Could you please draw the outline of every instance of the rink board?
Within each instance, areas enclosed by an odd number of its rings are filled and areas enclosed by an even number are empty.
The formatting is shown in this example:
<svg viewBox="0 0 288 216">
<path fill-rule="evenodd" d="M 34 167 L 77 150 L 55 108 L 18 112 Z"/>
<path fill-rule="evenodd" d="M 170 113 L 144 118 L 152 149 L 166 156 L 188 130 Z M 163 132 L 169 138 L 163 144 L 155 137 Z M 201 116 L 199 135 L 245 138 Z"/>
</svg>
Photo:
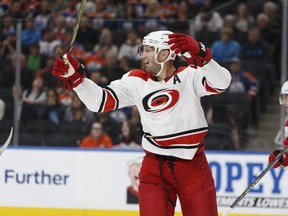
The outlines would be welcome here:
<svg viewBox="0 0 288 216">
<path fill-rule="evenodd" d="M 132 184 L 128 175 L 129 165 L 145 155 L 142 151 L 125 151 L 93 150 L 37 148 L 8 148 L 0 158 L 0 214 L 7 216 L 37 216 L 56 215 L 63 216 L 96 216 L 138 215 L 138 204 L 127 202 L 127 188 Z M 215 181 L 219 213 L 223 213 L 260 173 L 267 165 L 268 153 L 260 153 L 207 151 L 207 156 Z M 271 169 L 263 178 L 232 211 L 231 216 L 241 215 L 246 216 L 272 216 L 283 215 L 288 216 L 288 171 L 283 169 Z M 175 215 L 181 216 L 179 202 L 177 204 Z"/>
</svg>

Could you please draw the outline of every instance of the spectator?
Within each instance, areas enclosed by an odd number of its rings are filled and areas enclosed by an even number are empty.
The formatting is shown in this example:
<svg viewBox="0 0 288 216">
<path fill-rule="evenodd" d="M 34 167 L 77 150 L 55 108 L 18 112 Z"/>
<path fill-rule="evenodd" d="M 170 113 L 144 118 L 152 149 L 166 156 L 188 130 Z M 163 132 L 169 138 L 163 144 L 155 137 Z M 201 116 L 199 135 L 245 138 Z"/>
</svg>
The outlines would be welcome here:
<svg viewBox="0 0 288 216">
<path fill-rule="evenodd" d="M 32 88 L 24 89 L 23 94 L 23 96 L 22 101 L 23 99 L 22 112 L 21 118 L 24 122 L 25 121 L 32 119 L 36 119 L 37 117 L 37 108 L 39 105 L 44 103 L 46 99 L 46 93 L 44 89 L 43 88 L 43 79 L 40 77 L 35 77 L 32 84 Z"/>
<path fill-rule="evenodd" d="M 24 11 L 22 5 L 23 5 L 22 1 L 12 1 L 11 6 L 8 12 L 8 16 L 14 17 L 12 18 L 15 19 L 20 19 L 18 20 L 24 19 L 27 15 L 26 11 Z"/>
<path fill-rule="evenodd" d="M 5 87 L 12 88 L 12 87 L 14 83 L 16 71 L 16 53 L 11 56 L 11 60 L 10 61 L 6 61 L 5 67 L 1 68 L 0 73 L 0 85 L 1 87 Z M 24 89 L 25 88 L 30 88 L 32 84 L 34 78 L 34 74 L 32 70 L 31 70 L 26 67 L 26 56 L 22 54 L 20 56 L 20 66 L 21 78 L 20 82 Z"/>
<path fill-rule="evenodd" d="M 0 4 L 0 16 L 1 18 L 6 15 L 11 5 L 11 1 L 1 1 Z"/>
<path fill-rule="evenodd" d="M 162 0 L 161 2 L 160 0 L 159 11 L 158 13 L 161 18 L 161 19 L 166 20 L 167 20 L 172 17 L 177 13 L 177 9 L 179 7 L 179 4 L 177 8 L 177 5 L 176 3 L 175 5 L 175 1 L 171 0 Z"/>
<path fill-rule="evenodd" d="M 223 19 L 220 14 L 216 11 L 209 11 L 211 10 L 210 6 L 204 6 L 195 17 L 195 28 L 196 32 L 197 32 L 205 30 L 209 32 L 217 32 L 222 28 L 223 24 Z"/>
<path fill-rule="evenodd" d="M 124 12 L 123 17 L 120 16 L 117 22 L 117 27 L 115 28 L 119 31 L 130 31 L 134 29 L 138 29 L 140 24 L 140 22 L 137 18 L 135 3 L 126 3 L 124 7 Z"/>
<path fill-rule="evenodd" d="M 242 42 L 246 41 L 247 37 L 247 33 L 245 32 L 241 32 L 237 27 L 236 29 L 235 22 L 235 16 L 231 14 L 227 14 L 226 16 L 225 14 L 223 28 L 228 28 L 232 29 L 233 35 L 232 33 L 232 38 L 236 40 L 237 42 L 241 44 Z"/>
<path fill-rule="evenodd" d="M 223 28 L 222 30 L 221 28 L 220 39 L 220 40 L 214 42 L 211 47 L 212 57 L 215 61 L 221 62 L 225 62 L 229 61 L 234 58 L 239 58 L 240 48 L 241 48 L 239 43 L 232 38 L 233 32 L 231 28 Z"/>
<path fill-rule="evenodd" d="M 261 36 L 260 29 L 256 27 L 252 27 L 248 32 L 248 41 L 242 45 L 241 52 L 240 54 L 241 60 L 260 61 L 267 62 L 271 64 L 272 59 L 271 52 L 271 47 L 263 40 Z"/>
<path fill-rule="evenodd" d="M 252 28 L 248 30 L 248 41 L 242 45 L 241 51 L 240 53 L 240 57 L 242 61 L 251 62 L 251 60 L 255 66 L 256 63 L 256 65 L 264 67 L 264 69 L 261 73 L 262 77 L 266 80 L 268 81 L 267 86 L 265 86 L 269 91 L 272 95 L 274 88 L 274 84 L 276 75 L 275 74 L 275 67 L 273 64 L 271 47 L 261 38 L 261 34 L 259 28 L 255 27 Z"/>
<path fill-rule="evenodd" d="M 91 71 L 90 74 L 90 79 L 98 85 L 102 87 L 103 87 L 107 86 L 108 82 L 108 78 L 102 75 L 103 74 L 99 71 Z"/>
<path fill-rule="evenodd" d="M 121 45 L 118 55 L 118 60 L 120 60 L 124 57 L 126 57 L 130 60 L 137 61 L 139 61 L 138 50 L 138 48 L 141 42 L 141 40 L 138 36 L 138 34 L 134 31 L 129 31 L 127 34 L 127 38 L 125 43 Z"/>
<path fill-rule="evenodd" d="M 281 39 L 282 33 L 281 35 L 281 30 L 274 27 L 270 25 L 269 21 L 269 17 L 265 14 L 264 13 L 260 13 L 259 15 L 258 13 L 256 20 L 256 24 L 260 31 L 260 34 L 263 40 L 270 46 L 272 51 L 273 51 L 272 58 L 272 64 L 275 65 L 275 71 L 277 72 L 276 76 L 280 79 L 280 74 L 281 68 L 280 70 L 281 60 L 281 52 L 278 51 L 281 50 Z"/>
<path fill-rule="evenodd" d="M 16 31 L 13 29 L 11 29 L 7 32 L 5 40 L 3 40 L 2 45 L 0 47 L 0 58 L 3 59 L 8 60 L 12 58 L 10 57 L 16 53 Z M 3 63 L 6 64 L 6 62 Z M 1 44 L 1 40 L 0 42 Z"/>
<path fill-rule="evenodd" d="M 50 28 L 51 27 L 51 23 L 53 18 L 53 15 L 51 11 L 49 1 L 45 0 L 40 2 L 40 9 L 36 11 L 35 16 L 35 28 L 39 30 L 42 30 L 46 28 Z"/>
<path fill-rule="evenodd" d="M 174 32 L 180 32 L 186 34 L 190 34 L 190 30 L 188 12 L 188 5 L 187 1 L 183 0 L 181 0 L 179 3 L 177 10 L 177 12 L 173 14 L 174 15 L 170 17 L 169 21 L 169 29 Z"/>
<path fill-rule="evenodd" d="M 27 16 L 25 20 L 25 27 L 21 34 L 21 38 L 22 42 L 23 50 L 24 53 L 28 53 L 29 49 L 29 45 L 30 46 L 35 43 L 38 43 L 41 39 L 41 31 L 35 28 L 34 25 L 34 18 L 31 16 Z"/>
<path fill-rule="evenodd" d="M 84 122 L 88 124 L 92 122 L 94 120 L 94 116 L 92 112 L 86 108 L 86 107 L 76 94 L 73 94 L 72 101 L 71 105 L 66 108 L 65 111 L 64 121 L 67 122 Z"/>
<path fill-rule="evenodd" d="M 131 122 L 127 121 L 123 121 L 121 127 L 121 132 L 118 137 L 118 141 L 117 139 L 116 144 L 114 147 L 116 149 L 140 149 L 142 148 L 140 144 L 139 143 L 141 142 L 141 138 L 136 136 L 138 135 L 137 134 L 135 129 L 135 125 Z"/>
<path fill-rule="evenodd" d="M 59 12 L 58 14 L 65 17 L 65 22 L 66 20 L 67 27 L 71 28 L 75 25 L 78 12 L 77 8 L 76 7 L 77 2 L 78 4 L 78 0 L 67 0 L 69 6 Z"/>
<path fill-rule="evenodd" d="M 67 32 L 66 25 L 65 17 L 61 15 L 57 15 L 55 19 L 55 21 L 54 25 L 53 30 L 55 34 L 56 39 L 60 40 L 63 44 L 65 41 L 67 36 L 66 35 Z"/>
<path fill-rule="evenodd" d="M 105 63 L 99 70 L 104 76 L 108 78 L 108 82 L 110 83 L 112 81 L 116 79 L 118 79 L 122 77 L 126 71 L 119 67 L 119 65 L 117 61 L 117 57 L 115 53 L 111 50 L 107 52 L 105 56 Z"/>
<path fill-rule="evenodd" d="M 40 41 L 39 42 L 40 49 L 40 53 L 47 57 L 51 56 L 55 47 L 61 45 L 61 42 L 58 38 L 57 40 L 55 33 L 49 28 L 47 28 L 42 31 L 43 33 L 43 35 Z"/>
<path fill-rule="evenodd" d="M 113 43 L 113 37 L 112 32 L 108 29 L 103 29 L 101 32 L 99 40 L 99 42 L 94 48 L 94 52 L 97 52 L 99 50 L 100 46 L 104 45 L 109 47 L 107 52 L 113 52 L 115 56 L 116 55 L 118 51 L 118 47 Z"/>
<path fill-rule="evenodd" d="M 189 19 L 195 20 L 196 15 L 199 14 L 200 11 L 203 11 L 203 3 L 202 1 L 194 0 L 189 0 L 187 1 L 188 5 L 188 8 L 187 8 L 189 12 L 188 15 L 189 15 Z M 204 5 L 205 3 L 208 7 L 210 3 L 209 1 L 208 1 L 204 1 Z"/>
<path fill-rule="evenodd" d="M 255 21 L 253 16 L 250 14 L 248 9 L 247 4 L 246 4 L 242 2 L 237 5 L 237 6 L 235 14 L 235 26 L 238 31 L 247 33 L 249 28 L 253 26 Z"/>
<path fill-rule="evenodd" d="M 66 108 L 71 106 L 73 97 L 73 93 L 64 88 L 63 84 L 62 83 L 62 88 L 57 88 L 58 95 L 58 99 L 59 103 L 65 107 Z"/>
<path fill-rule="evenodd" d="M 151 31 L 159 30 L 163 30 L 167 28 L 167 23 L 162 20 L 159 14 L 159 2 L 155 0 L 152 0 L 148 2 L 147 5 L 144 15 L 142 18 L 143 22 L 142 23 L 138 29 L 141 33 L 145 34 Z"/>
<path fill-rule="evenodd" d="M 40 54 L 40 47 L 38 43 L 37 43 L 30 45 L 30 51 L 27 58 L 27 68 L 31 70 L 36 74 L 37 71 L 44 67 L 45 59 L 44 55 Z"/>
<path fill-rule="evenodd" d="M 93 27 L 98 30 L 100 30 L 104 28 L 114 28 L 113 23 L 110 22 L 111 18 L 114 18 L 116 14 L 114 10 L 112 9 L 111 11 L 109 8 L 109 1 L 103 0 L 96 0 L 96 10 L 89 13 L 88 12 L 88 17 L 91 18 Z"/>
<path fill-rule="evenodd" d="M 85 50 L 82 50 L 83 53 L 85 53 L 83 57 L 82 55 L 82 59 L 87 69 L 87 70 L 91 71 L 92 70 L 98 70 L 105 65 L 105 56 L 108 51 L 110 48 L 110 46 L 105 44 L 100 44 L 99 48 L 96 53 L 92 52 L 85 52 Z M 77 56 L 81 57 L 81 51 L 77 53 Z"/>
<path fill-rule="evenodd" d="M 13 22 L 13 18 L 12 16 L 8 16 L 8 15 L 4 17 L 3 20 L 3 26 L 1 26 L 1 33 L 4 35 L 2 36 L 6 36 L 12 31 L 16 32 L 15 24 Z"/>
<path fill-rule="evenodd" d="M 281 28 L 281 24 L 280 17 L 279 8 L 275 2 L 271 1 L 268 1 L 263 4 L 263 13 L 267 15 L 269 19 L 269 25 L 273 28 L 279 29 Z"/>
<path fill-rule="evenodd" d="M 256 97 L 258 93 L 258 88 L 259 82 L 253 74 L 252 74 L 248 71 L 242 68 L 240 60 L 241 59 L 235 58 L 231 60 L 229 68 L 232 76 L 232 80 L 230 85 L 228 89 L 228 92 L 233 93 L 246 93 L 249 102 L 250 110 L 250 122 L 252 127 L 256 128 L 258 124 L 258 112 L 257 101 Z"/>
<path fill-rule="evenodd" d="M 90 133 L 91 134 L 85 137 L 84 138 L 80 144 L 80 148 L 111 148 L 113 144 L 111 139 L 103 130 L 102 124 L 98 122 L 94 122 L 91 127 Z"/>
<path fill-rule="evenodd" d="M 215 12 L 210 12 L 210 6 L 202 6 L 202 8 L 196 16 L 195 19 L 195 38 L 197 39 L 207 46 L 210 47 L 214 41 L 218 38 L 218 34 L 219 30 L 223 27 L 223 19 L 219 13 L 214 11 Z"/>
<path fill-rule="evenodd" d="M 129 61 L 130 60 L 126 57 L 121 58 L 118 62 L 119 62 L 119 67 L 122 69 L 120 70 L 129 71 L 134 68 L 139 67 L 140 63 L 141 62 L 133 61 L 135 62 Z"/>
<path fill-rule="evenodd" d="M 113 143 L 115 144 L 117 140 L 118 136 L 120 133 L 120 126 L 118 122 L 116 122 L 112 117 L 111 119 L 110 113 L 103 112 L 101 113 L 97 113 L 96 116 L 96 120 L 101 123 L 104 129 L 104 130 L 112 140 Z"/>
<path fill-rule="evenodd" d="M 58 88 L 63 86 L 63 83 L 59 82 L 51 73 L 51 71 L 55 62 L 55 58 L 53 57 L 49 57 L 47 58 L 46 59 L 46 63 L 39 71 L 38 70 L 36 75 L 41 77 L 42 78 L 44 83 L 43 82 L 44 88 L 53 88 L 58 89 Z"/>
<path fill-rule="evenodd" d="M 99 32 L 95 30 L 90 26 L 93 26 L 89 23 L 89 19 L 86 15 L 82 16 L 79 28 L 76 39 L 78 43 L 79 43 L 83 46 L 86 51 L 92 51 L 95 43 L 99 41 L 100 44 L 102 42 L 100 41 L 99 40 Z"/>
<path fill-rule="evenodd" d="M 46 99 L 45 103 L 41 104 L 37 107 L 38 119 L 50 121 L 56 124 L 59 124 L 62 120 L 63 115 L 64 117 L 64 108 L 58 101 L 58 94 L 56 90 L 54 89 L 48 89 L 46 92 Z"/>
<path fill-rule="evenodd" d="M 126 114 L 123 109 L 116 109 L 118 110 L 114 110 L 110 112 L 110 117 L 116 121 L 114 122 L 120 123 L 118 124 L 122 124 L 125 120 L 126 122 L 127 118 Z"/>
<path fill-rule="evenodd" d="M 257 95 L 258 89 L 258 81 L 255 76 L 241 67 L 241 63 L 239 58 L 233 58 L 230 62 L 230 66 L 229 66 L 232 77 L 232 80 L 230 85 L 228 89 L 229 92 L 246 92 L 247 96 L 250 101 Z"/>
<path fill-rule="evenodd" d="M 269 25 L 269 18 L 266 14 L 262 13 L 259 13 L 256 18 L 256 26 L 259 28 L 262 39 L 270 45 L 273 50 L 280 46 L 278 45 L 280 42 L 279 38 L 281 38 L 281 36 L 280 32 L 276 29 Z"/>
<path fill-rule="evenodd" d="M 66 8 L 68 8 L 68 1 L 66 0 L 67 1 L 59 0 L 53 0 L 53 4 L 51 4 L 51 10 L 54 11 L 59 14 L 59 13 L 65 9 Z"/>
</svg>

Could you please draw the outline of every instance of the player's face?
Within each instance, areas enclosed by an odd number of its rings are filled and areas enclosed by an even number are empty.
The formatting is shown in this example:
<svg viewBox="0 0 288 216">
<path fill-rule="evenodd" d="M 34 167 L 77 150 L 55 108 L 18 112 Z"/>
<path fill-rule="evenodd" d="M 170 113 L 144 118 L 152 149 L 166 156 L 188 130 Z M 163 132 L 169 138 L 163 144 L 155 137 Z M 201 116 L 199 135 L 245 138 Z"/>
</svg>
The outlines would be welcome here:
<svg viewBox="0 0 288 216">
<path fill-rule="evenodd" d="M 151 73 L 152 75 L 156 75 L 160 70 L 161 69 L 160 64 L 159 64 L 155 61 L 155 57 L 154 48 L 150 46 L 144 46 L 140 49 L 142 50 L 139 52 L 140 57 L 143 62 L 145 70 Z"/>
<path fill-rule="evenodd" d="M 285 108 L 287 115 L 288 113 L 288 94 L 285 94 L 281 95 L 281 96 L 280 100 L 281 98 L 281 103 L 282 103 L 284 108 Z"/>
</svg>

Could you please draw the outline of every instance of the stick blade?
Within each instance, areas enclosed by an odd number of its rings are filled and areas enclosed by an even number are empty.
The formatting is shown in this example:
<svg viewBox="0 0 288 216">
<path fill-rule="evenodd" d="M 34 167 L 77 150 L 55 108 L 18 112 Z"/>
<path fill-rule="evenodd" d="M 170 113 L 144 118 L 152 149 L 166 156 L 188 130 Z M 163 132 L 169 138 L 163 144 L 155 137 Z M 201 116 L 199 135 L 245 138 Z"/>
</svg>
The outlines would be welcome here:
<svg viewBox="0 0 288 216">
<path fill-rule="evenodd" d="M 3 145 L 0 149 L 0 156 L 1 156 L 10 143 L 12 138 L 13 132 L 13 127 L 11 127 L 10 133 L 7 139 Z"/>
<path fill-rule="evenodd" d="M 230 213 L 232 209 L 231 206 L 227 211 L 222 214 L 222 216 L 228 216 L 229 212 Z"/>
</svg>

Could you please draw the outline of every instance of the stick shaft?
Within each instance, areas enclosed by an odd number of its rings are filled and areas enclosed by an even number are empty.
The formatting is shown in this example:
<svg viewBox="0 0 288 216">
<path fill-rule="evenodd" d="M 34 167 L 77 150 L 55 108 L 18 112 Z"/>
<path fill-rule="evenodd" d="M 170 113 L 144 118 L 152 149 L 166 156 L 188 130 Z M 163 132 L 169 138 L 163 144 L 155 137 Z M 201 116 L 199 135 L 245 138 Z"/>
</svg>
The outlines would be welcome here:
<svg viewBox="0 0 288 216">
<path fill-rule="evenodd" d="M 229 212 L 241 201 L 254 186 L 260 181 L 263 177 L 280 159 L 287 151 L 288 153 L 288 147 L 285 147 L 283 151 L 279 153 L 273 161 L 261 172 L 247 188 L 233 203 L 228 210 L 228 211 L 223 214 L 224 215 L 228 215 Z"/>
<path fill-rule="evenodd" d="M 70 54 L 71 54 L 74 44 L 78 31 L 82 15 L 84 11 L 85 5 L 87 1 L 88 0 L 82 0 L 81 3 L 80 8 L 77 15 L 77 19 L 75 24 L 73 28 L 73 34 L 69 45 L 68 52 Z"/>
</svg>

